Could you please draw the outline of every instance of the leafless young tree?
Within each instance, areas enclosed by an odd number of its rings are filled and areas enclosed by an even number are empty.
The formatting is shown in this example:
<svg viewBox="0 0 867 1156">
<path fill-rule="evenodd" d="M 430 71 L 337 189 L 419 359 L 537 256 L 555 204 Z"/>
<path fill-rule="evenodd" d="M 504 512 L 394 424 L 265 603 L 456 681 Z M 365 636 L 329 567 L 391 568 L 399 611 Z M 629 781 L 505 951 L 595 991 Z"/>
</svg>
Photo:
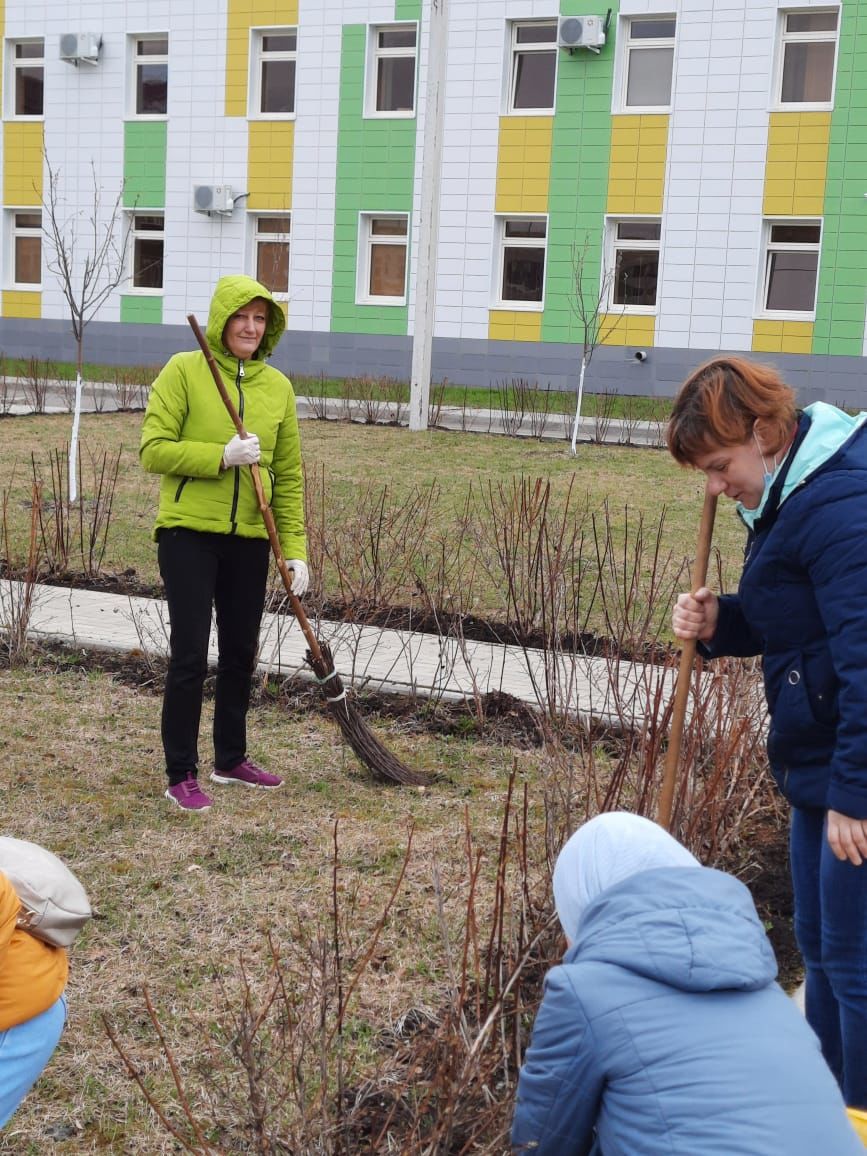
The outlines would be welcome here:
<svg viewBox="0 0 867 1156">
<path fill-rule="evenodd" d="M 81 401 L 84 339 L 86 327 L 126 277 L 126 252 L 133 224 L 133 214 L 124 219 L 123 181 L 110 208 L 104 201 L 104 190 L 98 179 L 95 164 L 91 161 L 92 195 L 87 205 L 75 206 L 68 211 L 62 193 L 60 170 L 53 167 L 46 153 L 45 162 L 48 179 L 47 191 L 42 198 L 42 227 L 46 245 L 46 264 L 57 280 L 67 304 L 76 346 L 76 389 L 69 457 L 69 501 L 77 500 L 76 460 Z"/>
<path fill-rule="evenodd" d="M 596 347 L 605 342 L 618 325 L 622 317 L 622 311 L 615 315 L 608 311 L 608 302 L 615 272 L 603 260 L 601 278 L 596 279 L 596 248 L 591 243 L 590 235 L 586 233 L 582 244 L 572 243 L 573 294 L 570 302 L 578 324 L 582 345 L 576 408 L 571 437 L 571 453 L 576 454 L 577 437 L 582 407 L 585 375 Z"/>
</svg>

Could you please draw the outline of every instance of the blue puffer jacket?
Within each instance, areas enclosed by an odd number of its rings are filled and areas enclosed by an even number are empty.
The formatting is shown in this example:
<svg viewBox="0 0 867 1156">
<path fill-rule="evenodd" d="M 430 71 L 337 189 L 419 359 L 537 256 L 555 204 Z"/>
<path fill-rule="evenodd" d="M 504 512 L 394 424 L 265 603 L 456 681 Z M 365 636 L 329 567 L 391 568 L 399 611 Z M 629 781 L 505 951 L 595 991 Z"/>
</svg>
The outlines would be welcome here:
<svg viewBox="0 0 867 1156">
<path fill-rule="evenodd" d="M 769 765 L 783 794 L 795 806 L 830 808 L 855 818 L 867 818 L 867 425 L 829 406 L 815 405 L 801 417 L 793 449 L 774 482 L 762 512 L 748 538 L 745 563 L 737 595 L 721 597 L 718 629 L 709 646 L 699 648 L 706 656 L 762 654 L 766 694 L 771 720 L 768 742 Z"/>
<path fill-rule="evenodd" d="M 840 1090 L 821 1056 L 818 1041 L 795 1006 L 774 981 L 777 965 L 747 889 L 733 877 L 708 868 L 661 868 L 639 872 L 600 894 L 583 915 L 576 943 L 546 978 L 545 991 L 518 1086 L 512 1141 L 515 1151 L 552 1156 L 646 1156 L 864 1156 L 864 1149 L 847 1120 Z"/>
</svg>

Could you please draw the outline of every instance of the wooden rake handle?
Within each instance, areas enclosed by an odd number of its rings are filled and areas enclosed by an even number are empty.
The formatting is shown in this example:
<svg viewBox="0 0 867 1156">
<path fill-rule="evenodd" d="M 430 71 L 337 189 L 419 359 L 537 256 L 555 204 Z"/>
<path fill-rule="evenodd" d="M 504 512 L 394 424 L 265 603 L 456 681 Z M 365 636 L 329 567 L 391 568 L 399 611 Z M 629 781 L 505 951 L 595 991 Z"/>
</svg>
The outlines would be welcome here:
<svg viewBox="0 0 867 1156">
<path fill-rule="evenodd" d="M 685 640 L 682 645 L 673 706 L 669 740 L 658 804 L 657 822 L 666 829 L 670 829 L 689 688 L 697 645 L 696 640 Z M 706 487 L 697 544 L 693 575 L 692 594 L 696 593 L 706 582 L 717 501 L 717 496 Z"/>
<path fill-rule="evenodd" d="M 292 610 L 304 635 L 314 661 L 319 663 L 323 661 L 322 651 L 300 600 L 291 590 L 291 572 L 283 555 L 273 513 L 265 497 L 258 464 L 254 463 L 250 467 L 254 487 L 259 507 L 267 532 L 272 552 Z M 189 314 L 187 319 L 209 367 L 218 391 L 240 437 L 245 439 L 248 435 L 239 414 L 227 391 L 219 368 L 195 315 Z"/>
</svg>

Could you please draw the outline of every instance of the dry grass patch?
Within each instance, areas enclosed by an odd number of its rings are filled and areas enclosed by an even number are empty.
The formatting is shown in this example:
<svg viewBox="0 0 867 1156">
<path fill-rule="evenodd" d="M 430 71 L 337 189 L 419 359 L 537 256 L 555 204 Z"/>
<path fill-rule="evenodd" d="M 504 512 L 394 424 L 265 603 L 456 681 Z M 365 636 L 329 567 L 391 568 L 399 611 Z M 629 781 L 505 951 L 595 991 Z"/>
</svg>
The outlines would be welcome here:
<svg viewBox="0 0 867 1156">
<path fill-rule="evenodd" d="M 86 883 L 98 915 L 72 950 L 68 1029 L 45 1075 L 0 1138 L 0 1153 L 105 1152 L 155 1155 L 179 1150 L 158 1128 L 105 1034 L 101 1016 L 107 1013 L 157 1096 L 170 1096 L 170 1075 L 145 1012 L 141 989 L 147 984 L 194 1103 L 206 1114 L 213 1110 L 214 1083 L 203 1070 L 225 999 L 222 985 L 235 992 L 242 953 L 253 977 L 262 975 L 267 962 L 267 931 L 297 969 L 318 932 L 329 935 L 333 896 L 337 894 L 347 971 L 356 963 L 399 873 L 411 827 L 414 849 L 399 893 L 376 947 L 375 965 L 363 975 L 346 1020 L 355 1063 L 375 1065 L 377 1036 L 412 1009 L 438 1010 L 448 984 L 443 965 L 443 930 L 459 952 L 469 875 L 464 848 L 468 820 L 484 862 L 479 884 L 480 900 L 491 894 L 503 795 L 515 757 L 530 781 L 538 774 L 542 754 L 475 742 L 383 731 L 385 741 L 414 765 L 447 776 L 432 790 L 396 790 L 371 783 L 341 746 L 338 732 L 324 715 L 290 715 L 278 706 L 261 706 L 250 714 L 251 743 L 257 757 L 287 776 L 283 790 L 271 794 L 214 786 L 215 806 L 205 815 L 184 815 L 166 803 L 158 739 L 160 702 L 99 674 L 32 669 L 0 672 L 0 746 L 8 773 L 0 791 L 10 833 L 42 843 L 63 856 Z M 203 724 L 202 755 L 208 751 L 208 715 Z"/>
</svg>

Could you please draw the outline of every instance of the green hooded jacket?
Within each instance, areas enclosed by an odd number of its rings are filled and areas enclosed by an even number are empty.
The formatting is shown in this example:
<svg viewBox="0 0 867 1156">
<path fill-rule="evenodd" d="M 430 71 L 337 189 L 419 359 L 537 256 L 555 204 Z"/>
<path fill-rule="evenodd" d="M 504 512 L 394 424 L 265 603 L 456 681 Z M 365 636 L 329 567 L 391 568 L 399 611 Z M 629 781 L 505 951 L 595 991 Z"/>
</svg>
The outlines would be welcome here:
<svg viewBox="0 0 867 1156">
<path fill-rule="evenodd" d="M 267 538 L 248 466 L 221 469 L 223 449 L 236 432 L 201 350 L 173 355 L 153 383 L 142 427 L 140 458 L 145 470 L 162 475 L 154 537 L 165 526 L 254 538 Z M 265 494 L 272 509 L 285 558 L 306 560 L 302 464 L 294 393 L 289 379 L 266 362 L 286 327 L 283 313 L 268 290 L 250 277 L 239 275 L 220 278 L 210 305 L 206 338 L 246 429 L 260 438 L 260 471 Z M 259 296 L 269 302 L 270 316 L 263 339 L 254 357 L 243 361 L 230 354 L 221 340 L 226 322 L 237 310 Z"/>
</svg>

